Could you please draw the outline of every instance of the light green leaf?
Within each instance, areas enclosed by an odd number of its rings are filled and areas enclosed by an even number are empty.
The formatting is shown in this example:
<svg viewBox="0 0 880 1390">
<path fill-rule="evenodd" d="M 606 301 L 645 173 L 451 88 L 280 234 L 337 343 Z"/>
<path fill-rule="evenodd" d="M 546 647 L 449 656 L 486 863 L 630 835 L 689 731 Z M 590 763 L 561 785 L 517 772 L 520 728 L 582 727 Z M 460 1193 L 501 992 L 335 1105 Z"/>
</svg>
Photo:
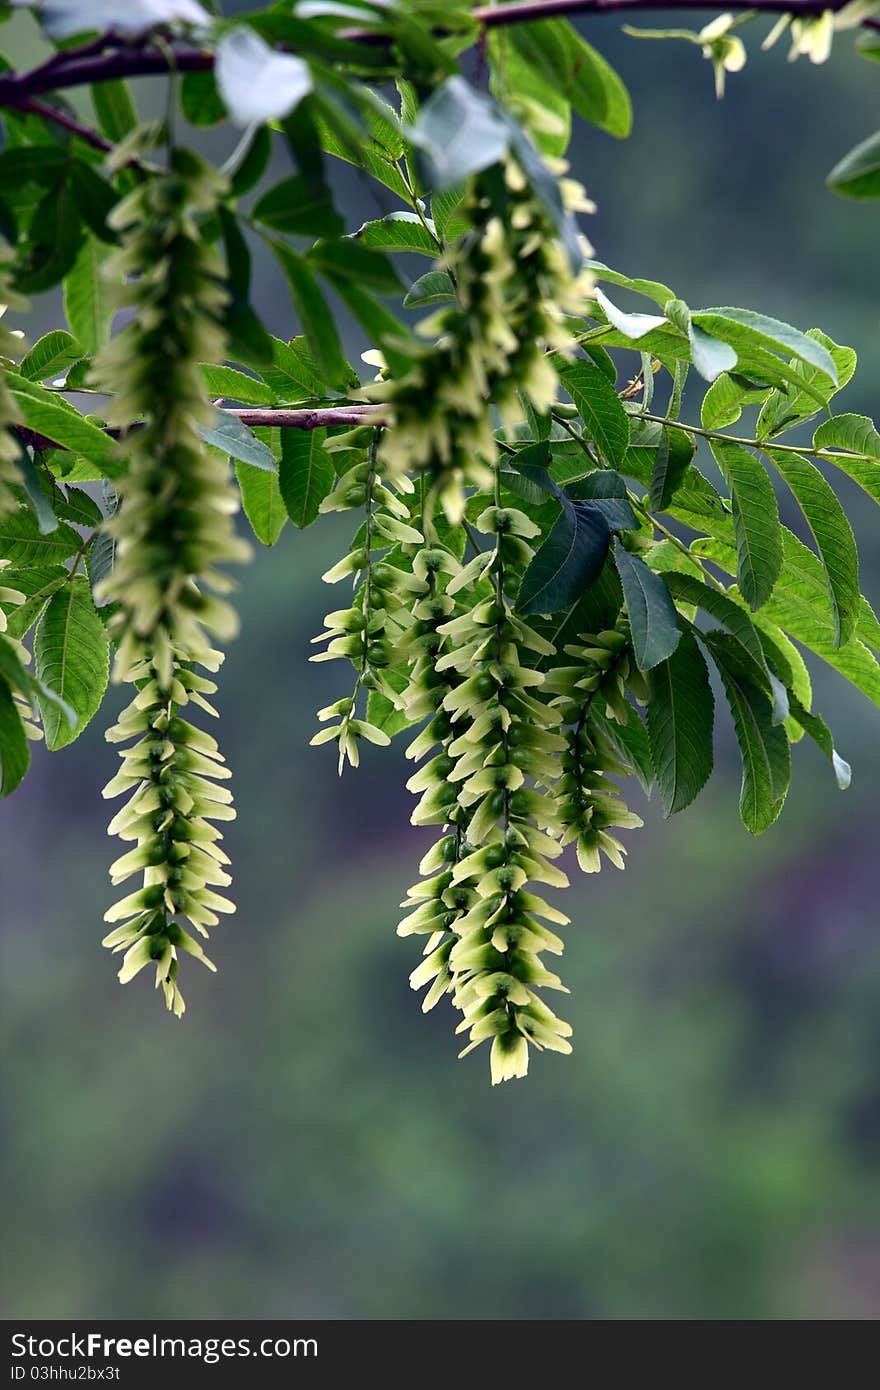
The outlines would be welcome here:
<svg viewBox="0 0 880 1390">
<path fill-rule="evenodd" d="M 698 373 L 706 380 L 712 383 L 723 373 L 731 371 L 735 367 L 737 360 L 737 353 L 731 345 L 719 339 L 691 321 L 688 325 L 688 335 L 691 352 L 691 360 Z"/>
<path fill-rule="evenodd" d="M 753 610 L 761 607 L 771 594 L 782 565 L 782 539 L 775 493 L 765 469 L 749 451 L 727 440 L 713 439 L 709 445 L 731 491 L 738 558 L 737 575 L 742 593 Z"/>
<path fill-rule="evenodd" d="M 2 584 L 25 595 L 25 602 L 15 605 L 6 607 L 6 630 L 9 637 L 19 639 L 23 637 L 37 618 L 47 600 L 66 580 L 68 572 L 62 564 L 47 564 L 19 568 L 9 567 L 2 570 Z"/>
<path fill-rule="evenodd" d="M 510 40 L 525 61 L 531 64 L 572 106 L 581 117 L 616 137 L 624 138 L 631 132 L 632 112 L 629 95 L 623 83 L 604 58 L 583 39 L 565 19 L 548 19 L 515 26 L 510 29 Z"/>
<path fill-rule="evenodd" d="M 845 644 L 853 633 L 858 616 L 859 602 L 858 552 L 851 526 L 839 501 L 820 471 L 807 459 L 791 452 L 764 446 L 764 452 L 787 482 L 809 526 L 825 570 L 835 628 L 835 647 Z"/>
<path fill-rule="evenodd" d="M 807 733 L 831 763 L 839 790 L 847 790 L 851 784 L 852 772 L 850 764 L 839 755 L 835 747 L 830 729 L 822 718 L 804 708 L 798 700 L 792 700 L 792 719 L 803 731 Z"/>
<path fill-rule="evenodd" d="M 681 810 L 692 802 L 707 782 L 713 767 L 713 737 L 714 701 L 705 661 L 693 636 L 687 631 L 682 633 L 676 650 L 651 670 L 648 677 L 651 697 L 647 707 L 647 723 L 654 769 L 666 817 Z"/>
<path fill-rule="evenodd" d="M 280 488 L 279 477 L 275 472 L 270 472 L 237 462 L 235 469 L 245 513 L 257 538 L 268 547 L 276 543 L 288 518 Z"/>
<path fill-rule="evenodd" d="M 757 436 L 762 439 L 771 437 L 814 415 L 817 409 L 816 391 L 827 401 L 848 383 L 855 370 L 857 355 L 852 348 L 839 345 L 818 329 L 810 329 L 806 335 L 823 345 L 830 353 L 837 371 L 837 387 L 832 387 L 826 375 L 811 365 L 794 360 L 790 364 L 795 378 L 785 390 L 774 389 L 767 395 L 758 417 Z M 803 383 L 799 386 L 797 378 Z"/>
<path fill-rule="evenodd" d="M 242 423 L 236 416 L 217 410 L 215 414 L 215 423 L 211 426 L 199 426 L 199 433 L 208 444 L 235 460 L 269 472 L 276 471 L 276 462 L 269 448 L 255 437 L 251 429 Z"/>
<path fill-rule="evenodd" d="M 453 301 L 455 294 L 454 285 L 448 273 L 444 271 L 430 271 L 417 279 L 405 296 L 402 302 L 404 308 L 417 308 L 432 304 Z"/>
<path fill-rule="evenodd" d="M 116 144 L 138 124 L 137 111 L 127 83 L 119 79 L 109 79 L 94 84 L 89 88 L 99 125 L 103 133 Z"/>
<path fill-rule="evenodd" d="M 755 312 L 731 307 L 693 311 L 692 318 L 696 325 L 721 340 L 729 343 L 739 353 L 739 347 L 762 349 L 771 353 L 791 355 L 811 365 L 828 377 L 833 384 L 837 385 L 837 370 L 831 354 L 823 344 L 783 322 Z"/>
<path fill-rule="evenodd" d="M 641 278 L 633 278 L 612 269 L 597 260 L 592 259 L 585 261 L 585 265 L 593 274 L 597 280 L 615 284 L 652 299 L 662 307 L 675 298 L 674 292 L 663 283 Z"/>
<path fill-rule="evenodd" d="M 51 751 L 66 746 L 80 735 L 100 706 L 107 686 L 109 673 L 109 646 L 105 627 L 94 605 L 88 580 L 84 575 L 78 575 L 51 597 L 37 628 L 34 643 L 35 666 L 38 679 L 76 714 L 76 725 L 72 727 L 57 702 L 40 693 L 39 702 L 47 746 Z"/>
<path fill-rule="evenodd" d="M 614 558 L 622 586 L 631 628 L 635 658 L 640 670 L 647 671 L 672 655 L 679 642 L 681 631 L 677 612 L 662 577 L 653 573 L 642 560 L 626 551 L 619 539 L 614 539 Z"/>
<path fill-rule="evenodd" d="M 435 257 L 440 253 L 441 244 L 433 223 L 428 219 L 422 219 L 416 213 L 400 211 L 389 214 L 383 218 L 366 222 L 353 235 L 366 246 L 384 252 L 413 252 Z"/>
<path fill-rule="evenodd" d="M 97 426 L 87 420 L 54 393 L 14 372 L 6 372 L 5 379 L 16 400 L 24 425 L 45 436 L 64 448 L 81 455 L 110 477 L 118 476 L 123 470 L 115 442 Z"/>
<path fill-rule="evenodd" d="M 326 392 L 326 384 L 304 337 L 297 337 L 287 342 L 270 336 L 273 361 L 271 366 L 263 367 L 261 374 L 279 402 L 292 403 L 321 397 Z M 352 378 L 350 384 L 356 384 L 356 379 Z"/>
<path fill-rule="evenodd" d="M 44 381 L 50 377 L 65 375 L 68 368 L 83 355 L 83 349 L 75 338 L 69 333 L 63 330 L 52 330 L 39 339 L 21 361 L 17 369 L 22 376 L 33 381 Z"/>
<path fill-rule="evenodd" d="M 319 429 L 310 431 L 286 430 L 282 432 L 282 452 L 279 468 L 279 485 L 288 516 L 298 528 L 302 529 L 315 522 L 321 502 L 333 488 L 335 481 L 335 472 L 331 458 L 324 447 L 327 430 Z"/>
<path fill-rule="evenodd" d="M 211 397 L 237 401 L 247 404 L 271 406 L 276 403 L 277 399 L 275 392 L 261 380 L 230 367 L 203 363 L 200 368 L 207 391 Z"/>
<path fill-rule="evenodd" d="M 84 353 L 93 356 L 109 341 L 115 311 L 111 283 L 106 274 L 106 251 L 94 236 L 88 234 L 84 238 L 74 263 L 63 282 L 64 309 L 68 324 Z"/>
<path fill-rule="evenodd" d="M 70 526 L 62 523 L 50 533 L 41 533 L 37 520 L 29 508 L 23 507 L 0 518 L 0 556 L 18 566 L 55 564 L 67 559 L 78 551 L 82 543 L 79 534 Z"/>
</svg>

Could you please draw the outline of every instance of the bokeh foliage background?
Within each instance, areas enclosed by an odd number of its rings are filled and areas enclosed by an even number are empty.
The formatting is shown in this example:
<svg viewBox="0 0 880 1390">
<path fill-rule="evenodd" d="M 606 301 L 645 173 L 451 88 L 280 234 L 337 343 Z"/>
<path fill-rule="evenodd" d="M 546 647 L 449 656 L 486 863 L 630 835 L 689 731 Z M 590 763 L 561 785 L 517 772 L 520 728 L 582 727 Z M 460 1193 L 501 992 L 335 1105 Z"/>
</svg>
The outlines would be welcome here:
<svg viewBox="0 0 880 1390">
<path fill-rule="evenodd" d="M 108 892 L 101 788 L 115 760 L 97 727 L 61 756 L 41 754 L 24 788 L 4 806 L 0 844 L 2 1003 L 3 1316 L 10 1317 L 662 1318 L 867 1318 L 880 1315 L 880 940 L 877 905 L 880 715 L 838 679 L 817 672 L 817 699 L 856 775 L 842 796 L 816 750 L 799 744 L 791 803 L 764 840 L 752 843 L 737 818 L 738 759 L 727 729 L 718 731 L 719 774 L 692 812 L 666 823 L 651 804 L 645 830 L 631 835 L 629 871 L 576 883 L 566 955 L 575 1056 L 536 1058 L 529 1080 L 490 1090 L 480 1058 L 457 1063 L 443 1006 L 425 1020 L 407 984 L 413 945 L 395 938 L 396 905 L 427 842 L 410 825 L 402 749 L 368 753 L 361 771 L 337 784 L 332 752 L 306 747 L 315 710 L 336 688 L 340 673 L 306 664 L 308 642 L 334 598 L 319 579 L 345 542 L 347 517 L 283 537 L 241 577 L 242 630 L 223 671 L 223 741 L 235 771 L 239 820 L 229 831 L 239 910 L 215 942 L 220 975 L 192 978 L 184 1023 L 167 1016 L 142 979 L 122 991 L 99 941 Z M 694 306 L 736 302 L 827 333 L 859 349 L 860 367 L 839 408 L 880 415 L 880 303 L 873 280 L 880 226 L 873 205 L 848 204 L 823 190 L 823 174 L 869 128 L 877 75 L 842 42 L 824 70 L 756 50 L 720 105 L 696 49 L 635 43 L 608 17 L 582 27 L 633 89 L 636 131 L 624 145 L 580 126 L 574 142 L 574 169 L 600 203 L 589 229 L 600 258 L 625 271 L 664 279 Z M 880 518 L 860 492 L 845 488 L 864 557 L 863 590 L 880 600 Z M 294 333 L 276 268 L 263 259 L 257 305 L 274 333 Z M 340 170 L 340 198 L 353 226 L 377 212 L 355 175 Z M 8 55 L 17 64 L 38 58 L 33 28 L 22 18 Z M 222 158 L 233 138 L 228 130 L 205 137 L 205 148 Z M 48 301 L 30 333 L 54 324 Z M 140 83 L 148 107 L 161 93 Z"/>
</svg>

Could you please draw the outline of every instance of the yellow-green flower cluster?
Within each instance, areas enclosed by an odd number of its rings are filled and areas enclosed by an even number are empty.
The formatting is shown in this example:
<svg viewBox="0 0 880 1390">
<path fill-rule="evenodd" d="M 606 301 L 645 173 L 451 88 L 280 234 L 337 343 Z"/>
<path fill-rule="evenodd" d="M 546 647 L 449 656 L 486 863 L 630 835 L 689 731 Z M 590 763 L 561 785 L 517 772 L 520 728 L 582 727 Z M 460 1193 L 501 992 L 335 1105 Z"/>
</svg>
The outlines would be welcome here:
<svg viewBox="0 0 880 1390">
<path fill-rule="evenodd" d="M 143 875 L 142 886 L 121 899 L 104 915 L 107 923 L 118 923 L 102 943 L 116 952 L 125 951 L 118 979 L 125 984 L 147 965 L 155 966 L 155 983 L 163 989 L 167 1008 L 180 1018 L 185 1007 L 178 983 L 179 951 L 188 952 L 214 971 L 198 940 L 184 927 L 183 922 L 204 938 L 219 919 L 217 913 L 233 913 L 234 904 L 214 890 L 229 885 L 228 858 L 219 846 L 222 835 L 212 822 L 235 819 L 230 791 L 219 783 L 230 777 L 214 738 L 187 721 L 179 712 L 191 703 L 216 714 L 205 697 L 217 689 L 213 681 L 185 666 L 175 666 L 168 687 L 147 659 L 131 670 L 131 677 L 140 687 L 135 698 L 106 737 L 113 743 L 134 743 L 121 752 L 122 766 L 103 792 L 106 799 L 131 792 L 125 807 L 115 816 L 108 830 L 134 846 L 111 866 L 111 879 L 115 887 L 135 875 Z M 223 658 L 219 652 L 204 661 L 216 670 Z"/>
<path fill-rule="evenodd" d="M 626 725 L 631 709 L 626 697 L 628 690 L 644 703 L 648 696 L 646 684 L 634 661 L 629 636 L 625 631 L 612 630 L 586 637 L 564 649 L 576 664 L 555 669 L 546 677 L 545 690 L 558 696 L 557 704 L 567 728 L 566 747 L 561 760 L 562 774 L 555 788 L 563 847 L 575 842 L 578 862 L 583 873 L 599 872 L 602 853 L 617 868 L 624 869 L 625 848 L 611 830 L 638 828 L 644 822 L 628 809 L 612 776 L 626 776 L 630 770 L 620 761 L 609 741 L 590 719 L 594 711 L 603 712 L 609 720 Z"/>
<path fill-rule="evenodd" d="M 457 806 L 467 813 L 466 841 L 452 844 L 448 836 L 422 863 L 435 879 L 410 891 L 413 910 L 398 930 L 430 933 L 428 958 L 415 974 L 414 984 L 435 982 L 431 992 L 438 996 L 449 987 L 463 1018 L 458 1030 L 470 1036 L 464 1052 L 490 1040 L 492 1084 L 527 1073 L 529 1045 L 567 1053 L 571 1029 L 540 999 L 538 989 L 564 989 L 561 980 L 541 963 L 542 952 L 561 953 L 562 942 L 546 923 L 566 924 L 568 919 L 530 888 L 531 883 L 567 886 L 567 876 L 551 862 L 562 852 L 554 836 L 560 829 L 552 788 L 559 773 L 559 756 L 567 746 L 558 731 L 559 712 L 538 697 L 545 678 L 527 660 L 553 654 L 552 646 L 512 611 L 506 574 L 527 564 L 537 527 L 518 509 L 487 507 L 475 523 L 480 531 L 495 536 L 495 547 L 461 569 L 446 588 L 450 596 L 483 578 L 492 580 L 489 596 L 438 626 L 447 648 L 434 662 L 436 672 L 454 672 L 457 680 L 444 694 L 439 708 L 451 727 L 448 742 L 445 724 L 419 738 L 413 748 L 421 756 L 439 740 L 442 750 L 409 785 L 423 794 L 414 819 L 417 823 L 452 822 Z"/>
<path fill-rule="evenodd" d="M 344 472 L 333 491 L 321 504 L 322 513 L 364 508 L 365 519 L 347 556 L 323 576 L 325 582 L 336 583 L 350 576 L 363 576 L 351 607 L 332 611 L 325 616 L 325 630 L 312 641 L 327 644 L 326 649 L 310 658 L 314 663 L 345 658 L 355 666 L 356 676 L 353 692 L 320 710 L 317 718 L 328 725 L 311 739 L 312 746 L 333 741 L 338 742 L 340 775 L 347 760 L 355 768 L 359 762 L 359 742 L 363 739 L 383 747 L 391 741 L 384 731 L 358 713 L 360 691 L 376 691 L 396 705 L 399 694 L 388 681 L 386 671 L 395 658 L 400 638 L 409 623 L 408 601 L 419 584 L 410 573 L 381 558 L 397 547 L 412 548 L 423 544 L 423 534 L 410 523 L 410 512 L 401 495 L 413 493 L 413 484 L 404 473 L 393 476 L 390 487 L 383 477 L 387 470 L 378 455 L 378 439 L 375 432 L 366 457 Z M 349 439 L 344 436 L 335 442 L 347 445 Z"/>
<path fill-rule="evenodd" d="M 491 487 L 496 448 L 491 415 L 493 407 L 507 425 L 521 418 L 523 396 L 540 412 L 547 411 L 556 397 L 557 377 L 547 350 L 568 350 L 572 344 L 565 324 L 566 312 L 580 312 L 594 285 L 588 272 L 575 273 L 551 217 L 514 156 L 475 179 L 463 213 L 471 228 L 442 261 L 455 284 L 456 304 L 441 310 L 421 325 L 421 332 L 434 341 L 418 350 L 407 373 L 370 389 L 371 398 L 387 403 L 391 426 L 382 445 L 382 456 L 393 470 L 428 469 L 450 522 L 462 519 L 465 486 Z M 563 180 L 562 189 L 578 207 L 586 206 L 579 185 Z"/>
<path fill-rule="evenodd" d="M 0 319 L 0 409 L 0 516 L 6 515 L 19 504 L 14 490 L 21 480 L 15 467 L 22 446 L 11 429 L 21 421 L 20 412 L 6 380 L 6 366 L 23 352 L 22 338 L 12 333 Z M 11 287 L 8 266 L 13 254 L 7 246 L 0 249 L 0 317 L 11 307 L 22 309 L 27 305 Z"/>
<path fill-rule="evenodd" d="M 109 629 L 117 644 L 114 679 L 127 681 L 148 655 L 167 689 L 175 658 L 197 663 L 210 648 L 205 628 L 224 638 L 235 634 L 235 612 L 215 592 L 228 590 L 228 581 L 216 571 L 216 565 L 247 558 L 248 546 L 235 535 L 232 519 L 239 505 L 226 462 L 207 448 L 198 429 L 212 419 L 198 363 L 222 361 L 225 342 L 221 319 L 227 296 L 221 262 L 202 234 L 198 220 L 213 212 L 226 187 L 223 180 L 192 151 L 174 150 L 168 172 L 149 178 L 118 204 L 108 220 L 122 235 L 122 248 L 110 261 L 109 272 L 127 280 L 121 302 L 135 312 L 101 356 L 96 368 L 96 381 L 113 396 L 108 422 L 129 430 L 124 443 L 129 469 L 119 485 L 120 507 L 106 526 L 117 542 L 115 567 L 103 584 L 103 596 L 119 605 Z"/>
<path fill-rule="evenodd" d="M 238 505 L 226 459 L 206 449 L 198 428 L 212 419 L 198 363 L 221 361 L 224 350 L 222 315 L 227 298 L 222 267 L 198 223 L 214 211 L 226 185 L 208 165 L 188 151 L 174 150 L 166 172 L 149 177 L 116 207 L 110 220 L 123 239 L 109 270 L 127 282 L 122 301 L 135 312 L 102 355 L 96 373 L 100 385 L 113 395 L 110 422 L 126 429 L 127 472 L 119 482 L 120 504 L 107 528 L 117 541 L 115 566 L 101 588 L 117 605 L 109 630 L 117 645 L 114 677 L 137 685 L 137 694 L 107 737 L 111 742 L 132 743 L 122 754 L 122 767 L 104 795 L 132 794 L 108 830 L 135 845 L 110 870 L 114 885 L 142 873 L 142 886 L 115 904 L 105 918 L 116 925 L 103 944 L 126 952 L 119 978 L 124 983 L 152 962 L 168 1008 L 179 1016 L 185 1008 L 178 984 L 179 951 L 189 952 L 212 967 L 188 927 L 201 934 L 234 906 L 214 890 L 230 882 L 214 821 L 233 818 L 229 789 L 216 784 L 229 776 L 214 740 L 182 717 L 180 711 L 191 703 L 215 714 L 206 698 L 216 686 L 195 668 L 214 673 L 222 662 L 207 633 L 225 637 L 235 632 L 235 613 L 217 594 L 229 588 L 217 565 L 246 558 L 249 548 L 235 536 L 233 517 Z"/>
</svg>

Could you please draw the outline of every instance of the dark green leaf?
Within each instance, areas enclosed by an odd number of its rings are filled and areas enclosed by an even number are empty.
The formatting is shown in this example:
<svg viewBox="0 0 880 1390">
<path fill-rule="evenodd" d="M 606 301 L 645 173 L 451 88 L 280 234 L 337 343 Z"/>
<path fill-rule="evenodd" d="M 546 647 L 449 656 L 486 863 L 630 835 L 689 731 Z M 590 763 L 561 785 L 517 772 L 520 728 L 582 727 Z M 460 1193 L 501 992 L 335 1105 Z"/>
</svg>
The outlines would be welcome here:
<svg viewBox="0 0 880 1390">
<path fill-rule="evenodd" d="M 320 239 L 308 251 L 305 258 L 312 268 L 334 279 L 352 280 L 365 287 L 383 294 L 396 294 L 402 290 L 400 279 L 392 263 L 384 253 L 362 244 L 353 237 L 333 239 Z"/>
<path fill-rule="evenodd" d="M 0 678 L 0 797 L 7 797 L 18 787 L 26 774 L 30 764 L 30 754 L 23 724 L 9 687 L 4 680 Z"/>
<path fill-rule="evenodd" d="M 760 834 L 776 820 L 784 803 L 791 777 L 791 756 L 788 738 L 780 724 L 774 724 L 770 699 L 751 678 L 749 670 L 740 662 L 736 646 L 727 634 L 712 632 L 703 635 L 703 639 L 712 655 L 720 674 L 732 715 L 742 761 L 743 775 L 740 799 L 740 815 L 745 826 L 754 835 Z"/>
<path fill-rule="evenodd" d="M 650 503 L 657 510 L 665 510 L 685 478 L 695 453 L 695 444 L 692 436 L 677 428 L 663 426 L 661 440 L 655 459 L 650 488 Z"/>
<path fill-rule="evenodd" d="M 105 272 L 106 252 L 92 235 L 88 234 L 84 238 L 74 263 L 64 279 L 63 287 L 65 315 L 72 332 L 84 353 L 93 356 L 108 342 L 115 310 L 112 301 L 111 286 Z"/>
<path fill-rule="evenodd" d="M 284 179 L 266 192 L 255 205 L 252 215 L 256 220 L 273 229 L 287 233 L 314 236 L 334 235 L 344 230 L 344 222 L 333 206 L 332 194 L 324 183 L 314 183 L 302 175 L 294 175 Z"/>
<path fill-rule="evenodd" d="M 549 614 L 571 605 L 598 576 L 604 565 L 610 542 L 610 531 L 604 518 L 596 508 L 584 503 L 570 503 L 563 511 L 529 565 L 524 574 L 517 602 L 518 610 L 524 614 L 536 613 Z"/>
<path fill-rule="evenodd" d="M 679 644 L 670 656 L 654 666 L 649 675 L 650 700 L 647 709 L 647 720 L 653 766 L 666 817 L 681 810 L 692 802 L 707 782 L 713 767 L 713 737 L 714 701 L 705 661 L 692 634 L 681 632 Z"/>
<path fill-rule="evenodd" d="M 648 671 L 671 656 L 677 648 L 681 633 L 677 612 L 665 583 L 661 577 L 653 573 L 642 560 L 628 552 L 619 540 L 614 541 L 614 557 L 622 586 L 631 628 L 636 663 L 641 670 Z"/>
<path fill-rule="evenodd" d="M 68 571 L 62 564 L 48 564 L 5 569 L 2 573 L 2 585 L 25 594 L 25 602 L 7 607 L 6 631 L 9 637 L 21 640 L 36 620 L 46 602 L 60 585 L 66 581 Z"/>
<path fill-rule="evenodd" d="M 810 737 L 818 746 L 832 765 L 839 790 L 846 790 L 850 786 L 852 778 L 851 766 L 837 753 L 831 732 L 824 720 L 819 716 L 807 710 L 796 698 L 791 698 L 791 714 L 793 719 Z"/>
<path fill-rule="evenodd" d="M 625 764 L 629 765 L 639 780 L 646 795 L 650 796 L 655 777 L 651 748 L 648 733 L 637 712 L 631 705 L 627 704 L 627 724 L 622 724 L 599 713 L 594 705 L 591 710 L 590 719 L 599 729 Z"/>
<path fill-rule="evenodd" d="M 402 301 L 404 308 L 419 308 L 430 304 L 453 301 L 455 294 L 454 285 L 448 273 L 444 271 L 431 271 L 416 279 Z"/>
<path fill-rule="evenodd" d="M 180 102 L 183 113 L 187 120 L 197 127 L 206 127 L 214 125 L 225 119 L 226 111 L 218 92 L 213 71 L 183 73 L 180 85 Z"/>
<path fill-rule="evenodd" d="M 122 468 L 114 441 L 98 427 L 87 420 L 55 394 L 13 372 L 6 372 L 6 381 L 14 396 L 25 425 L 75 453 L 80 454 L 110 476 L 117 476 Z"/>
<path fill-rule="evenodd" d="M 628 500 L 626 484 L 620 474 L 606 469 L 598 469 L 565 486 L 565 493 L 573 500 L 590 502 L 601 512 L 611 531 L 638 530 L 639 522 Z"/>
<path fill-rule="evenodd" d="M 325 393 L 326 384 L 303 336 L 295 338 L 288 343 L 272 336 L 271 340 L 272 356 L 272 365 L 264 368 L 261 374 L 280 402 L 295 402 L 320 397 Z"/>
</svg>

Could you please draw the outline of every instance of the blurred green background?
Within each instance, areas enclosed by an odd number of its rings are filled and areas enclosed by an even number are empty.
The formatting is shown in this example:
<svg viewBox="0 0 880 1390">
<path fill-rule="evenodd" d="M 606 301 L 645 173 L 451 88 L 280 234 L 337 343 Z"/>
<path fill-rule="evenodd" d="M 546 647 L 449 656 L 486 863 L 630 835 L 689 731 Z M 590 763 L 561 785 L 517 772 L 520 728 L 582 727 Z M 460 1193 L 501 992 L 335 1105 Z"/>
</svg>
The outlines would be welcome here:
<svg viewBox="0 0 880 1390">
<path fill-rule="evenodd" d="M 398 904 L 430 837 L 410 827 L 402 748 L 368 753 L 360 772 L 337 782 L 332 751 L 308 748 L 315 709 L 347 684 L 344 668 L 307 665 L 308 642 L 336 597 L 319 579 L 345 543 L 350 517 L 284 535 L 241 576 L 242 635 L 229 652 L 222 685 L 222 741 L 235 771 L 239 820 L 228 833 L 239 913 L 214 934 L 215 978 L 190 963 L 184 983 L 189 1009 L 182 1024 L 165 1013 L 143 977 L 121 990 L 100 940 L 111 849 L 100 790 L 116 763 L 99 722 L 61 756 L 38 751 L 32 776 L 2 813 L 2 1051 L 7 1077 L 2 1113 L 4 1317 L 263 1318 L 872 1319 L 880 1313 L 880 964 L 877 910 L 880 716 L 837 677 L 818 675 L 817 698 L 855 772 L 852 790 L 841 796 L 817 752 L 798 746 L 794 790 L 780 824 L 755 844 L 737 821 L 738 759 L 727 722 L 719 720 L 716 779 L 691 813 L 668 822 L 632 788 L 647 828 L 630 836 L 630 869 L 574 883 L 565 967 L 575 1055 L 537 1057 L 528 1080 L 490 1089 L 484 1052 L 458 1063 L 449 1008 L 423 1017 L 406 981 L 418 948 L 394 935 Z M 600 206 L 588 229 L 600 257 L 620 269 L 665 280 L 693 305 L 737 303 L 825 331 L 859 349 L 860 369 L 839 408 L 880 414 L 880 302 L 876 287 L 878 207 L 837 201 L 822 185 L 834 161 L 879 123 L 880 73 L 842 42 L 825 70 L 757 51 L 758 25 L 746 69 L 716 104 L 709 67 L 690 46 L 637 44 L 609 17 L 581 26 L 626 78 L 635 95 L 635 134 L 622 145 L 580 125 L 573 164 Z M 845 487 L 863 549 L 865 592 L 880 600 L 880 521 L 860 493 Z M 259 305 L 275 333 L 296 331 L 276 268 L 260 259 Z M 343 171 L 339 193 L 354 226 L 376 212 L 363 185 Z M 211 133 L 211 150 L 227 154 L 233 134 Z M 35 56 L 23 29 L 13 63 Z M 37 305 L 45 328 L 54 308 Z"/>
</svg>

